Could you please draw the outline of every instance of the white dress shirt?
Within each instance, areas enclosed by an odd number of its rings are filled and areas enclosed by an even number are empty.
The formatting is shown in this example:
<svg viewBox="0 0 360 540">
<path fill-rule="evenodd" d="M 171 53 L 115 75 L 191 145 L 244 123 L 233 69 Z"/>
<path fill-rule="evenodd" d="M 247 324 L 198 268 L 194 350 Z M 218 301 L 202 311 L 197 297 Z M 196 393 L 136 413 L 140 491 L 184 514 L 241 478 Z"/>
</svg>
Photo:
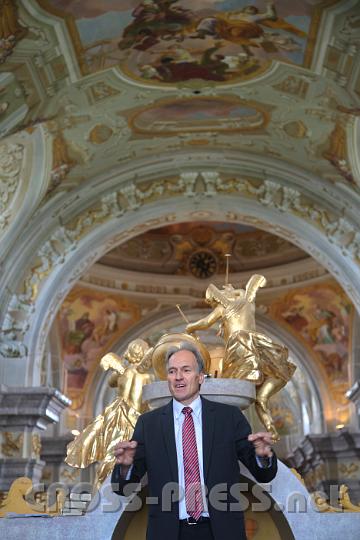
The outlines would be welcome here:
<svg viewBox="0 0 360 540">
<path fill-rule="evenodd" d="M 184 497 L 180 497 L 179 506 L 179 519 L 181 520 L 190 517 L 186 510 L 185 493 L 185 482 L 183 456 L 182 435 L 182 428 L 185 416 L 182 412 L 185 405 L 173 399 L 173 409 L 176 449 L 177 453 L 178 471 L 178 481 L 181 495 L 182 493 Z M 199 395 L 193 402 L 186 406 L 192 409 L 192 416 L 194 423 L 197 448 L 200 476 L 200 480 L 201 486 L 204 486 L 203 459 L 202 421 L 202 403 Z M 207 502 L 203 491 L 203 509 L 202 516 L 209 516 L 207 508 Z"/>
</svg>

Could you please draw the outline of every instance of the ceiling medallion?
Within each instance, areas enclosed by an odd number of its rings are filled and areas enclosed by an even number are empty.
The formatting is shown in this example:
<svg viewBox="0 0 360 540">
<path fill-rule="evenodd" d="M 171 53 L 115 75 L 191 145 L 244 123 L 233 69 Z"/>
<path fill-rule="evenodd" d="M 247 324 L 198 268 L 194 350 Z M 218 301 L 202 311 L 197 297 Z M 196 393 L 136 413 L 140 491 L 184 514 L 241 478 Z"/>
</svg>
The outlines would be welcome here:
<svg viewBox="0 0 360 540">
<path fill-rule="evenodd" d="M 217 258 L 211 251 L 202 249 L 196 251 L 189 257 L 188 262 L 188 267 L 190 272 L 196 277 L 201 279 L 205 279 L 211 277 L 217 272 L 218 268 L 218 262 Z"/>
</svg>

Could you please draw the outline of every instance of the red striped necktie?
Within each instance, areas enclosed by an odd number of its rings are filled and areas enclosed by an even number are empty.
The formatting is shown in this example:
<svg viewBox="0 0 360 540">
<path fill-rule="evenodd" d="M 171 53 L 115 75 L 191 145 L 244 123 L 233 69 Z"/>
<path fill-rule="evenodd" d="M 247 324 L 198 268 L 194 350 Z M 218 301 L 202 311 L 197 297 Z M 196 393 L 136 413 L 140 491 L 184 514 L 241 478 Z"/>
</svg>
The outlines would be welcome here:
<svg viewBox="0 0 360 540">
<path fill-rule="evenodd" d="M 184 465 L 185 489 L 185 500 L 187 513 L 197 521 L 203 512 L 203 503 L 201 491 L 201 485 L 199 463 L 198 456 L 194 423 L 192 416 L 192 407 L 183 407 L 182 412 L 185 416 L 182 428 L 183 461 Z"/>
</svg>

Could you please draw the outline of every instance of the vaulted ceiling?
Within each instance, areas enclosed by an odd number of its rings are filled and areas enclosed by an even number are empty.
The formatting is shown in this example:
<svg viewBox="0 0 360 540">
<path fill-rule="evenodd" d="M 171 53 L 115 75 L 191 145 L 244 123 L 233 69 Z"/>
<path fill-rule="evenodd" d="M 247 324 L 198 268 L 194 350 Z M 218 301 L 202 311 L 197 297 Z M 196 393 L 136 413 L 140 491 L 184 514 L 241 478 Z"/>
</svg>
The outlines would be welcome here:
<svg viewBox="0 0 360 540">
<path fill-rule="evenodd" d="M 24 137 L 40 126 L 52 141 L 51 174 L 44 203 L 56 194 L 67 191 L 127 161 L 188 150 L 218 149 L 263 158 L 267 156 L 283 162 L 285 167 L 297 166 L 330 183 L 358 191 L 360 172 L 355 120 L 360 113 L 360 52 L 358 47 L 360 32 L 360 6 L 356 1 L 324 2 L 305 0 L 294 3 L 280 0 L 272 4 L 259 1 L 250 6 L 246 1 L 215 0 L 152 0 L 102 1 L 25 0 L 21 2 L 8 1 L 1 14 L 0 49 L 1 61 L 0 128 L 3 136 L 23 132 Z"/>
</svg>

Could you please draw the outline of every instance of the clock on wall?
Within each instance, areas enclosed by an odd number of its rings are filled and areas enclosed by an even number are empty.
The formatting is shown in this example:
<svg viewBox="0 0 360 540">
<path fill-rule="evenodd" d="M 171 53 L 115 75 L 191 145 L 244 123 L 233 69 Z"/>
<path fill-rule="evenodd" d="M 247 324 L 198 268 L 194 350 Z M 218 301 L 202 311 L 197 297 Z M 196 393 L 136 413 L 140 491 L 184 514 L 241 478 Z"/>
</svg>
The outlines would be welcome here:
<svg viewBox="0 0 360 540">
<path fill-rule="evenodd" d="M 188 264 L 190 272 L 196 277 L 201 279 L 208 278 L 212 276 L 217 272 L 218 264 L 216 256 L 210 251 L 206 250 L 198 250 L 192 254 L 189 258 Z"/>
</svg>

